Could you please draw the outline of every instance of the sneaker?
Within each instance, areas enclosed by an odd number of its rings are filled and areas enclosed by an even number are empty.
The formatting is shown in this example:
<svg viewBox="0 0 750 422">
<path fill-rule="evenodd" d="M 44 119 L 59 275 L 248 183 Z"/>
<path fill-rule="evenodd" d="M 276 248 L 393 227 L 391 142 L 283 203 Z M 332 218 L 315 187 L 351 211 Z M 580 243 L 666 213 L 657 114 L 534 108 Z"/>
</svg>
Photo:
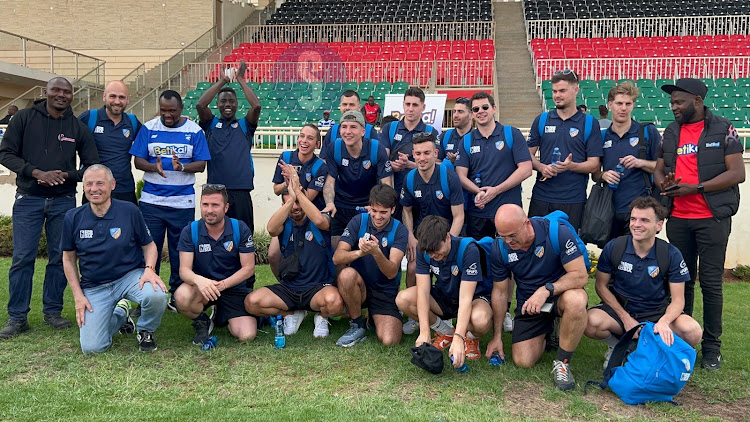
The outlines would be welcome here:
<svg viewBox="0 0 750 422">
<path fill-rule="evenodd" d="M 140 351 L 145 352 L 152 352 L 157 350 L 157 346 L 154 337 L 153 332 L 143 330 L 138 332 L 137 337 L 139 344 Z"/>
<path fill-rule="evenodd" d="M 479 348 L 479 339 L 472 339 L 467 337 L 465 342 L 466 346 L 465 357 L 470 360 L 477 360 L 481 358 L 481 352 Z"/>
<path fill-rule="evenodd" d="M 606 369 L 610 360 L 611 356 L 613 352 L 614 348 L 613 346 L 608 346 L 608 350 L 605 353 L 604 358 L 603 369 Z"/>
<path fill-rule="evenodd" d="M 198 318 L 193 320 L 192 325 L 195 329 L 196 333 L 192 341 L 193 345 L 203 345 L 204 343 L 209 337 L 214 327 L 214 321 L 207 316 L 203 312 Z"/>
<path fill-rule="evenodd" d="M 402 328 L 403 334 L 408 335 L 414 334 L 417 330 L 419 326 L 418 322 L 411 318 L 409 318 L 407 322 L 404 324 Z"/>
<path fill-rule="evenodd" d="M 284 335 L 286 336 L 295 334 L 298 330 L 300 326 L 307 314 L 307 311 L 302 310 L 298 310 L 291 314 L 284 317 Z"/>
<path fill-rule="evenodd" d="M 116 306 L 124 310 L 126 317 L 125 321 L 119 329 L 120 334 L 131 334 L 135 332 L 135 325 L 133 320 L 131 317 L 131 305 L 129 300 L 125 299 L 121 299 Z"/>
<path fill-rule="evenodd" d="M 178 312 L 175 299 L 174 298 L 174 294 L 170 294 L 167 304 L 167 311 L 176 313 Z"/>
<path fill-rule="evenodd" d="M 49 325 L 56 329 L 64 329 L 69 328 L 73 325 L 70 321 L 58 315 L 45 314 L 43 318 L 44 322 Z"/>
<path fill-rule="evenodd" d="M 360 327 L 355 323 L 350 321 L 350 327 L 343 336 L 340 337 L 337 341 L 337 346 L 346 347 L 352 347 L 357 343 L 366 340 L 366 333 L 364 327 Z"/>
<path fill-rule="evenodd" d="M 553 362 L 553 379 L 555 387 L 566 391 L 571 390 L 575 387 L 575 383 L 574 378 L 570 370 L 569 365 L 567 359 L 563 361 L 555 360 Z"/>
<path fill-rule="evenodd" d="M 711 371 L 716 371 L 720 369 L 721 365 L 721 354 L 705 354 L 702 359 L 701 368 Z"/>
<path fill-rule="evenodd" d="M 453 337 L 452 335 L 448 335 L 440 334 L 436 333 L 432 341 L 433 346 L 442 351 L 446 348 L 450 347 L 452 343 Z"/>
<path fill-rule="evenodd" d="M 506 332 L 512 332 L 514 327 L 514 320 L 510 313 L 506 311 L 506 313 L 503 324 L 503 330 Z"/>
<path fill-rule="evenodd" d="M 18 335 L 25 331 L 29 330 L 29 325 L 26 319 L 21 320 L 19 319 L 8 319 L 6 325 L 0 332 L 0 339 L 9 339 Z"/>
<path fill-rule="evenodd" d="M 314 329 L 313 334 L 315 338 L 326 338 L 329 334 L 329 324 L 328 318 L 323 317 L 317 312 L 314 317 Z"/>
</svg>

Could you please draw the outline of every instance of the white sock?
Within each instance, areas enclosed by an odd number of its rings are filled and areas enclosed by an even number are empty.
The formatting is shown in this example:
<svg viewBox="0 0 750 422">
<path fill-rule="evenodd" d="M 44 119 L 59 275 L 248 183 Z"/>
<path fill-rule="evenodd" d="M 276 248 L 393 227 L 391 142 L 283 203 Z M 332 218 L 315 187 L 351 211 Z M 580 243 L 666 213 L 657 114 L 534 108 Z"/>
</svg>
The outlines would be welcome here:
<svg viewBox="0 0 750 422">
<path fill-rule="evenodd" d="M 615 347 L 617 344 L 619 340 L 614 336 L 610 334 L 607 338 L 603 339 L 604 342 L 610 347 Z"/>
<path fill-rule="evenodd" d="M 436 322 L 430 327 L 439 334 L 446 335 L 453 335 L 454 330 L 452 326 L 448 322 L 437 317 Z"/>
<path fill-rule="evenodd" d="M 469 331 L 467 331 L 467 338 L 471 339 L 473 340 L 477 338 Z"/>
</svg>

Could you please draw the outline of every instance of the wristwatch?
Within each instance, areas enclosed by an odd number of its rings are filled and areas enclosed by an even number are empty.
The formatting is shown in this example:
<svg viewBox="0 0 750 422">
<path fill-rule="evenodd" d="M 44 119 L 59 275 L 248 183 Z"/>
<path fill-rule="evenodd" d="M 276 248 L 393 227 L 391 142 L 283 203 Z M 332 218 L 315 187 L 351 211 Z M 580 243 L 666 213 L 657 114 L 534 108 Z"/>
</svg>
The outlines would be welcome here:
<svg viewBox="0 0 750 422">
<path fill-rule="evenodd" d="M 704 192 L 704 187 L 702 183 L 699 183 L 697 186 L 697 191 L 699 194 L 703 194 Z"/>
<path fill-rule="evenodd" d="M 552 283 L 546 283 L 545 287 L 549 292 L 550 293 L 550 297 L 554 295 L 554 284 Z"/>
</svg>

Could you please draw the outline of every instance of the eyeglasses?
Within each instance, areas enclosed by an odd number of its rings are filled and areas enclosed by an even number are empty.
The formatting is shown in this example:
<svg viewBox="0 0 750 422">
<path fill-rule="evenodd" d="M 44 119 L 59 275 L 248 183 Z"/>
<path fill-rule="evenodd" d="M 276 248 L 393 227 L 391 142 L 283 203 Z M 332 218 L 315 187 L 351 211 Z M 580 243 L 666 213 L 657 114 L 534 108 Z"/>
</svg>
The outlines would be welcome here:
<svg viewBox="0 0 750 422">
<path fill-rule="evenodd" d="M 554 71 L 553 76 L 558 75 L 563 75 L 565 76 L 570 75 L 572 74 L 575 80 L 578 81 L 579 79 L 578 75 L 572 70 L 570 69 L 566 69 L 562 70 Z"/>
<path fill-rule="evenodd" d="M 434 141 L 435 139 L 434 135 L 432 133 L 428 132 L 421 132 L 416 134 L 415 134 L 412 139 L 413 142 L 420 142 L 426 139 Z"/>
<path fill-rule="evenodd" d="M 225 185 L 221 184 L 208 184 L 208 183 L 202 185 L 202 193 L 211 192 L 222 191 L 226 191 L 227 189 Z"/>
<path fill-rule="evenodd" d="M 507 242 L 509 240 L 513 240 L 517 238 L 520 234 L 521 230 L 525 225 L 528 220 L 525 220 L 520 227 L 511 234 L 509 235 L 502 235 L 498 234 L 497 237 L 502 240 Z"/>
<path fill-rule="evenodd" d="M 485 103 L 485 104 L 480 105 L 482 106 L 475 106 L 471 108 L 472 112 L 476 113 L 480 111 L 480 107 L 481 107 L 481 110 L 486 110 L 490 109 L 491 105 L 489 103 Z"/>
<path fill-rule="evenodd" d="M 455 101 L 456 104 L 469 104 L 470 100 L 469 98 L 465 97 L 457 97 Z"/>
</svg>

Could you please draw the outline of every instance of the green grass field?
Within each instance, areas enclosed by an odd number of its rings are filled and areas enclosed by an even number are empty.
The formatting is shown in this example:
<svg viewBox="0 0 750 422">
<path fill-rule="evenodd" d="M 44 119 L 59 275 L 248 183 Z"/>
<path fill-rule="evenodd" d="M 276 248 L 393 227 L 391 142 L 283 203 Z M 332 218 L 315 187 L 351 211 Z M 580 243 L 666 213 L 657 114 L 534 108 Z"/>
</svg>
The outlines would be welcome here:
<svg viewBox="0 0 750 422">
<path fill-rule="evenodd" d="M 713 374 L 697 368 L 687 388 L 675 399 L 683 406 L 664 404 L 626 406 L 612 393 L 590 388 L 588 394 L 582 394 L 585 380 L 600 380 L 605 345 L 584 338 L 570 366 L 578 384 L 573 392 L 562 392 L 552 388 L 551 369 L 552 354 L 548 352 L 534 369 L 522 370 L 509 363 L 495 369 L 484 359 L 470 363 L 470 371 L 461 375 L 447 366 L 441 375 L 431 375 L 411 364 L 409 350 L 417 336 L 406 336 L 400 346 L 384 349 L 370 332 L 367 340 L 350 349 L 335 347 L 335 340 L 349 327 L 346 321 L 334 321 L 328 339 L 313 339 L 311 314 L 296 335 L 288 337 L 286 349 L 274 350 L 272 333 L 260 333 L 252 344 L 240 344 L 224 329 L 217 330 L 218 348 L 210 353 L 190 344 L 194 332 L 187 318 L 168 312 L 156 334 L 159 350 L 152 354 L 139 353 L 135 337 L 117 335 L 111 350 L 98 356 L 84 356 L 80 353 L 77 328 L 57 332 L 41 322 L 41 291 L 45 261 L 38 260 L 30 320 L 32 328 L 26 335 L 0 343 L 0 421 L 82 420 L 243 420 L 266 421 L 440 421 L 551 420 L 747 420 L 750 410 L 750 334 L 748 330 L 750 286 L 743 283 L 725 284 L 724 357 L 722 370 Z M 7 275 L 10 259 L 0 259 L 2 324 L 6 317 Z M 268 267 L 258 267 L 258 286 L 272 283 Z M 74 318 L 72 295 L 67 290 L 64 316 Z M 590 286 L 591 303 L 599 302 Z M 510 353 L 510 338 L 506 334 L 506 353 Z M 483 352 L 488 338 L 482 340 Z"/>
</svg>

